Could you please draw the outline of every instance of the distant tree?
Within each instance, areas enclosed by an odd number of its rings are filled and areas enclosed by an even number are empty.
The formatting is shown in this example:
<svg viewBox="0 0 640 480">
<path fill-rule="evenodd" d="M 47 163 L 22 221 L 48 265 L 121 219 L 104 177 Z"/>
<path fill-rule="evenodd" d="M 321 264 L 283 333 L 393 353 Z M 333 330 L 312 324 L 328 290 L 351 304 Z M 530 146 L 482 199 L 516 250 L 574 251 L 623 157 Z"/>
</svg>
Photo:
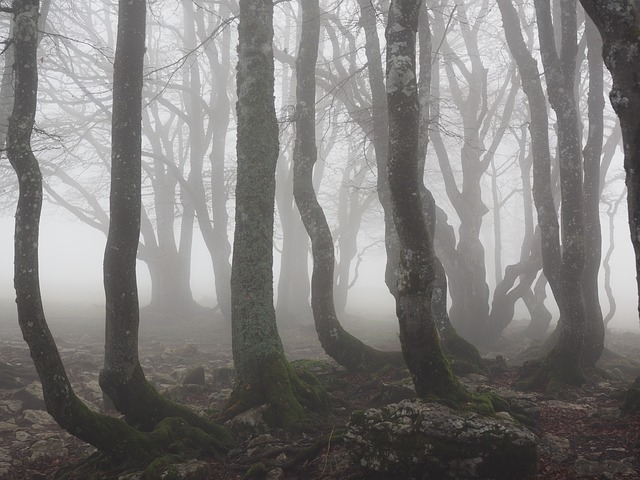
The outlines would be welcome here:
<svg viewBox="0 0 640 480">
<path fill-rule="evenodd" d="M 577 53 L 577 22 L 576 5 L 570 1 L 561 2 L 561 46 L 559 54 L 554 42 L 555 34 L 549 3 L 544 1 L 535 2 L 542 58 L 550 103 L 556 114 L 558 125 L 558 158 L 560 175 L 562 238 L 552 192 L 551 170 L 546 103 L 536 62 L 525 45 L 516 11 L 510 0 L 499 0 L 498 5 L 501 11 L 508 45 L 518 65 L 524 90 L 528 99 L 531 119 L 530 128 L 532 141 L 534 181 L 533 192 L 541 235 L 543 269 L 560 310 L 560 320 L 550 351 L 540 368 L 530 381 L 531 386 L 543 385 L 550 389 L 566 384 L 580 384 L 584 379 L 582 368 L 582 356 L 586 317 L 583 283 L 575 280 L 584 276 L 586 250 L 581 137 L 578 129 L 579 119 L 574 91 Z"/>
<path fill-rule="evenodd" d="M 300 423 L 306 415 L 306 409 L 321 410 L 327 406 L 327 395 L 311 376 L 302 378 L 287 362 L 277 329 L 273 295 L 273 247 L 275 172 L 278 155 L 278 125 L 274 106 L 273 3 L 259 0 L 241 0 L 238 31 L 239 36 L 237 78 L 237 116 L 238 120 L 237 147 L 236 222 L 233 251 L 231 284 L 232 304 L 232 345 L 236 376 L 235 387 L 223 417 L 229 417 L 255 407 L 266 404 L 264 419 L 274 426 L 289 426 Z"/>
<path fill-rule="evenodd" d="M 419 176 L 419 108 L 416 69 L 416 35 L 421 1 L 415 0 L 393 0 L 390 6 L 386 31 L 387 47 L 387 61 L 386 87 L 389 121 L 389 150 L 388 179 L 393 219 L 400 243 L 400 262 L 397 271 L 396 310 L 400 328 L 400 338 L 403 354 L 419 396 L 432 394 L 459 400 L 468 396 L 453 375 L 441 349 L 438 332 L 433 316 L 431 306 L 435 275 L 435 256 L 432 239 L 423 209 L 420 191 L 422 180 Z"/>
</svg>

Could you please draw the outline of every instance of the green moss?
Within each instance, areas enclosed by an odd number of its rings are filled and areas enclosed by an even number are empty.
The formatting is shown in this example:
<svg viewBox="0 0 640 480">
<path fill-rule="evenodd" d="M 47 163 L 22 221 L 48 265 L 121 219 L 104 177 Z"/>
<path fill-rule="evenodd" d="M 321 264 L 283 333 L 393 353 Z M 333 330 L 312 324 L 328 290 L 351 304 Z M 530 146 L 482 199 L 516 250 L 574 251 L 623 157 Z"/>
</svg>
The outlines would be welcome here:
<svg viewBox="0 0 640 480">
<path fill-rule="evenodd" d="M 329 411 L 330 405 L 329 396 L 313 374 L 303 368 L 295 368 L 289 364 L 282 354 L 273 354 L 263 360 L 258 371 L 262 373 L 253 384 L 236 385 L 229 404 L 222 413 L 220 418 L 226 420 L 252 408 L 266 405 L 263 415 L 263 419 L 269 426 L 286 428 L 294 430 L 308 426 L 311 412 L 323 414 Z"/>
</svg>

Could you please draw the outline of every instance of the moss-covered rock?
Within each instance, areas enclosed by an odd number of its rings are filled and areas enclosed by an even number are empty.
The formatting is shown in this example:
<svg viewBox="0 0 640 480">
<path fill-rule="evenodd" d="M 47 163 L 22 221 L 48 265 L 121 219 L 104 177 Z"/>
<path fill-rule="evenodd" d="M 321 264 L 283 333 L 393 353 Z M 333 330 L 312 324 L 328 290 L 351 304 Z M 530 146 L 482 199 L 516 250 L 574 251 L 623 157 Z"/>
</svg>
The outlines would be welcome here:
<svg viewBox="0 0 640 480">
<path fill-rule="evenodd" d="M 456 479 L 487 478 L 508 480 L 529 477 L 535 473 L 537 458 L 535 435 L 525 428 L 507 419 L 481 415 L 471 411 L 455 411 L 445 406 L 420 400 L 404 400 L 399 403 L 355 413 L 351 416 L 346 436 L 346 444 L 354 458 L 365 468 L 395 478 L 452 478 Z"/>
<path fill-rule="evenodd" d="M 187 369 L 184 373 L 182 379 L 182 385 L 205 385 L 205 372 L 203 366 L 198 366 Z"/>
</svg>

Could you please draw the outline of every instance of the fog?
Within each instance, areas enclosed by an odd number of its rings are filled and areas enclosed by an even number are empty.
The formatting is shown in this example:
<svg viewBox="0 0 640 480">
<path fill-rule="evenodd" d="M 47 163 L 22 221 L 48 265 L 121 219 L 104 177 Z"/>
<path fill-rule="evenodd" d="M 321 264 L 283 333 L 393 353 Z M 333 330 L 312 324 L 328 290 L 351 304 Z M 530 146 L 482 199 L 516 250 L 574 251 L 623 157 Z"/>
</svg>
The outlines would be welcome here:
<svg viewBox="0 0 640 480">
<path fill-rule="evenodd" d="M 40 274 L 42 293 L 49 320 L 58 323 L 68 319 L 77 320 L 78 315 L 85 313 L 87 321 L 100 321 L 104 314 L 104 295 L 102 283 L 102 258 L 106 240 L 103 234 L 73 219 L 60 208 L 45 203 L 41 225 L 40 246 Z M 367 254 L 359 268 L 359 278 L 349 293 L 347 308 L 347 313 L 375 321 L 395 321 L 395 304 L 384 283 L 385 256 L 383 247 L 376 247 Z M 616 246 L 611 260 L 612 270 L 611 284 L 617 303 L 616 314 L 609 324 L 610 329 L 638 331 L 633 251 L 629 238 L 625 211 L 621 209 L 616 218 Z M 205 306 L 216 306 L 213 273 L 208 253 L 197 230 L 194 239 L 191 284 L 195 300 Z M 12 281 L 13 269 L 13 218 L 0 218 L 0 303 L 13 302 L 14 294 Z M 148 271 L 144 263 L 138 261 L 138 280 L 141 306 L 146 305 L 150 297 L 150 283 Z M 515 320 L 526 319 L 528 314 L 521 301 L 516 306 Z M 603 274 L 601 269 L 600 280 L 603 315 L 609 310 L 603 287 Z M 546 306 L 554 313 L 554 323 L 557 319 L 557 309 L 550 292 Z M 608 226 L 603 217 L 603 253 L 607 250 Z M 275 251 L 274 284 L 278 282 L 279 254 Z M 520 246 L 505 244 L 505 249 L 517 250 Z M 491 279 L 493 273 L 489 268 L 487 277 Z M 491 257 L 486 261 L 491 266 Z"/>
</svg>

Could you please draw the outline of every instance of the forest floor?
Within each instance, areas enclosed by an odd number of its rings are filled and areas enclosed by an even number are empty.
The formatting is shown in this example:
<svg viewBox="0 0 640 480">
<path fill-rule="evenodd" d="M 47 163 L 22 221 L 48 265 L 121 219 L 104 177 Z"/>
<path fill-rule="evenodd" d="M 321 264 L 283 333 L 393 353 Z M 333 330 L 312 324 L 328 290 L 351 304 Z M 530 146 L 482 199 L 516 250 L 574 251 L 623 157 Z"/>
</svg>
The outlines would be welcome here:
<svg viewBox="0 0 640 480">
<path fill-rule="evenodd" d="M 580 389 L 567 390 L 560 398 L 549 398 L 540 393 L 516 393 L 535 402 L 539 408 L 536 423 L 532 429 L 539 439 L 539 464 L 536 479 L 567 479 L 596 478 L 611 479 L 640 478 L 640 416 L 623 416 L 619 410 L 621 394 L 640 373 L 640 332 L 613 332 L 608 335 L 607 346 L 614 354 L 608 354 L 600 369 L 589 373 L 589 381 Z M 379 406 L 388 400 L 389 386 L 401 384 L 408 377 L 405 369 L 386 369 L 375 374 L 350 373 L 339 367 L 323 353 L 312 325 L 282 328 L 283 341 L 289 359 L 314 372 L 333 398 L 333 410 L 322 426 L 296 434 L 272 431 L 241 439 L 222 463 L 207 459 L 216 479 L 268 478 L 272 479 L 360 479 L 381 478 L 361 469 L 356 460 L 350 457 L 341 435 L 351 411 Z M 34 370 L 16 324 L 0 318 L 0 480 L 30 480 L 54 478 L 59 468 L 79 462 L 93 452 L 92 448 L 63 432 L 45 412 Z M 229 329 L 219 322 L 196 319 L 170 325 L 144 318 L 141 327 L 140 357 L 147 376 L 160 390 L 198 410 L 219 411 L 228 399 L 232 386 L 232 360 Z M 92 320 L 76 317 L 64 323 L 61 315 L 51 318 L 52 329 L 75 389 L 81 398 L 93 408 L 102 409 L 102 399 L 97 380 L 103 353 L 103 330 L 97 310 Z M 482 352 L 488 360 L 502 354 L 509 366 L 486 375 L 470 374 L 461 379 L 470 390 L 511 391 L 518 378 L 518 366 L 529 343 L 513 332 L 495 350 Z M 391 350 L 398 348 L 397 328 L 393 322 L 373 321 L 349 317 L 343 323 L 346 328 L 374 347 Z M 182 385 L 181 379 L 185 372 L 197 366 L 205 367 L 205 385 Z M 251 477 L 246 472 L 261 463 L 267 475 Z"/>
</svg>

